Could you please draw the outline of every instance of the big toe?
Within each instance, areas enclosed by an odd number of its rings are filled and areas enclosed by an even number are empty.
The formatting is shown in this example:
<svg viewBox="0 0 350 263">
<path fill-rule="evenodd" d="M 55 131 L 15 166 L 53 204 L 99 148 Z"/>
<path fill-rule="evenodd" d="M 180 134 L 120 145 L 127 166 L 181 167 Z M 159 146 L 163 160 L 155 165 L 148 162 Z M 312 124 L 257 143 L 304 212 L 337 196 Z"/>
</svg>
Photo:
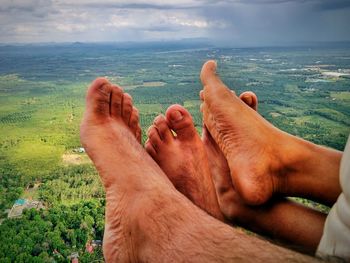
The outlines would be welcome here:
<svg viewBox="0 0 350 263">
<path fill-rule="evenodd" d="M 110 99 L 112 91 L 112 87 L 108 80 L 104 78 L 96 78 L 92 83 L 89 88 L 87 92 L 86 99 L 86 114 L 87 112 L 89 117 L 93 116 L 98 118 L 101 117 L 101 118 L 109 116 L 110 112 Z"/>
<path fill-rule="evenodd" d="M 141 142 L 141 138 L 142 134 L 141 128 L 139 120 L 139 112 L 137 108 L 133 106 L 132 105 L 132 110 L 129 121 L 129 127 L 132 132 L 135 136 L 138 141 Z"/>
<path fill-rule="evenodd" d="M 217 65 L 215 61 L 211 60 L 208 60 L 203 66 L 200 74 L 200 78 L 202 83 L 204 87 L 204 92 L 202 96 L 205 102 L 206 101 L 217 98 L 227 99 L 231 99 L 233 97 L 230 89 L 228 89 L 224 83 L 222 81 L 216 71 Z"/>
<path fill-rule="evenodd" d="M 187 140 L 193 138 L 197 133 L 196 129 L 194 125 L 192 117 L 188 111 L 183 107 L 179 105 L 176 104 L 169 107 L 166 112 L 166 119 L 168 120 L 169 126 L 176 134 L 177 135 L 177 139 L 183 140 Z"/>
<path fill-rule="evenodd" d="M 257 111 L 258 105 L 258 99 L 255 93 L 250 91 L 245 91 L 247 92 L 243 92 L 239 97 L 244 103 L 248 105 L 248 106 L 256 111 Z"/>
</svg>

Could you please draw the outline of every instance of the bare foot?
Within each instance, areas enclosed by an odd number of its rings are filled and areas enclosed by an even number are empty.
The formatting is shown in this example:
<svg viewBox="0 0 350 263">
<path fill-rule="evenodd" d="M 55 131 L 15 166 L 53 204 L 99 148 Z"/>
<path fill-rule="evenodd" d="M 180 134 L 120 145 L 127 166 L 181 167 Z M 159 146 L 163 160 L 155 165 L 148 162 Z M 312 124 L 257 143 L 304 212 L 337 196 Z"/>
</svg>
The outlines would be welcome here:
<svg viewBox="0 0 350 263">
<path fill-rule="evenodd" d="M 123 93 L 122 89 L 103 78 L 98 78 L 91 85 L 87 93 L 86 108 L 81 126 L 81 141 L 87 153 L 94 163 L 99 173 L 106 192 L 106 222 L 103 246 L 105 259 L 110 262 L 121 261 L 135 261 L 135 255 L 132 250 L 132 245 L 125 237 L 131 235 L 133 225 L 137 220 L 135 209 L 139 211 L 135 204 L 137 193 L 154 186 L 156 181 L 156 187 L 163 186 L 172 187 L 158 166 L 147 155 L 140 144 L 141 131 L 138 119 L 138 110 L 133 107 L 130 95 Z M 144 174 L 161 175 L 144 181 Z"/>
<path fill-rule="evenodd" d="M 206 150 L 210 169 L 212 178 L 214 184 L 219 205 L 221 211 L 228 220 L 232 221 L 239 214 L 241 207 L 239 204 L 243 202 L 242 201 L 235 190 L 232 181 L 230 174 L 230 169 L 226 159 L 220 148 L 212 137 L 205 125 L 203 127 L 202 140 Z M 239 98 L 250 107 L 256 111 L 257 111 L 258 101 L 257 96 L 252 92 L 247 91 L 241 94 Z"/>
<path fill-rule="evenodd" d="M 204 86 L 204 91 L 201 95 L 203 102 L 201 108 L 205 124 L 222 151 L 228 162 L 230 169 L 231 177 L 236 190 L 247 204 L 256 205 L 264 203 L 276 192 L 283 186 L 283 175 L 286 171 L 284 156 L 283 152 L 286 148 L 284 144 L 288 144 L 288 135 L 277 129 L 244 103 L 236 96 L 224 85 L 216 74 L 216 62 L 210 61 L 203 66 L 201 74 L 201 79 Z"/>
<path fill-rule="evenodd" d="M 161 115 L 154 119 L 154 124 L 148 129 L 148 139 L 145 145 L 146 150 L 159 165 L 177 189 L 191 200 L 195 204 L 218 219 L 223 220 L 223 217 L 219 207 L 213 183 L 211 178 L 207 155 L 205 148 L 195 127 L 191 116 L 187 110 L 179 105 L 171 105 L 166 112 L 166 118 Z M 172 132 L 176 132 L 176 137 Z"/>
<path fill-rule="evenodd" d="M 273 245 L 265 241 L 247 235 L 222 223 L 205 213 L 177 191 L 164 173 L 148 154 L 144 150 L 137 139 L 137 128 L 133 129 L 128 122 L 124 110 L 124 95 L 121 89 L 111 84 L 105 79 L 96 79 L 88 90 L 86 102 L 86 109 L 81 126 L 81 141 L 87 153 L 97 168 L 106 191 L 106 220 L 103 249 L 106 262 L 181 262 L 185 261 L 206 262 L 264 262 L 274 260 L 280 261 L 288 259 L 292 262 L 309 262 L 310 258 L 300 255 Z"/>
</svg>

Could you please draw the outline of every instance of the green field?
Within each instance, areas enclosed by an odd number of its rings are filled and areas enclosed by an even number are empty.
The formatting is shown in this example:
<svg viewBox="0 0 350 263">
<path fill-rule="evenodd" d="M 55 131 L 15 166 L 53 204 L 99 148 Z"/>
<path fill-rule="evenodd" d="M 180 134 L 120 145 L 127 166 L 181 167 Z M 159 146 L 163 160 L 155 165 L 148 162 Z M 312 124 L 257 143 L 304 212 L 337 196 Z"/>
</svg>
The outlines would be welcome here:
<svg viewBox="0 0 350 263">
<path fill-rule="evenodd" d="M 90 262 L 92 256 L 84 252 L 84 245 L 89 239 L 103 239 L 103 225 L 104 193 L 96 171 L 86 154 L 80 152 L 79 127 L 84 108 L 86 90 L 90 82 L 98 75 L 104 76 L 124 87 L 133 97 L 135 105 L 139 110 L 144 142 L 146 138 L 146 131 L 158 114 L 164 114 L 169 105 L 177 103 L 183 105 L 192 113 L 197 130 L 201 131 L 202 123 L 198 94 L 201 88 L 198 75 L 201 64 L 209 57 L 217 58 L 220 66 L 220 73 L 227 85 L 239 94 L 246 90 L 253 90 L 259 97 L 259 114 L 281 129 L 316 143 L 342 150 L 350 131 L 350 80 L 340 78 L 325 82 L 310 82 L 310 78 L 318 79 L 322 74 L 302 70 L 309 64 L 322 58 L 336 64 L 332 56 L 325 57 L 324 52 L 292 51 L 221 50 L 213 49 L 194 51 L 162 52 L 138 50 L 134 51 L 104 50 L 93 49 L 85 54 L 101 64 L 88 64 L 81 53 L 67 55 L 63 63 L 57 54 L 57 69 L 46 70 L 45 66 L 32 61 L 19 72 L 0 72 L 0 218 L 6 218 L 7 212 L 18 198 L 41 200 L 47 209 L 40 211 L 30 210 L 20 219 L 5 220 L 0 227 L 0 262 L 25 262 L 29 257 L 35 262 L 46 262 L 54 258 L 58 262 L 66 262 L 71 252 L 79 251 L 82 262 Z M 326 207 L 302 199 L 302 202 L 325 211 Z M 271 64 L 270 60 L 265 60 L 266 53 L 279 63 Z M 49 55 L 37 50 L 40 59 Z M 106 52 L 108 59 L 100 61 L 100 56 Z M 288 73 L 288 68 L 299 68 L 300 72 L 293 70 Z M 59 249 L 61 256 L 52 253 Z M 100 250 L 95 258 L 101 258 Z M 50 56 L 57 51 L 50 50 Z M 23 250 L 21 243 L 27 244 Z M 259 59 L 251 61 L 252 57 Z M 155 63 L 149 64 L 149 59 Z M 31 234 L 27 229 L 33 229 Z"/>
</svg>

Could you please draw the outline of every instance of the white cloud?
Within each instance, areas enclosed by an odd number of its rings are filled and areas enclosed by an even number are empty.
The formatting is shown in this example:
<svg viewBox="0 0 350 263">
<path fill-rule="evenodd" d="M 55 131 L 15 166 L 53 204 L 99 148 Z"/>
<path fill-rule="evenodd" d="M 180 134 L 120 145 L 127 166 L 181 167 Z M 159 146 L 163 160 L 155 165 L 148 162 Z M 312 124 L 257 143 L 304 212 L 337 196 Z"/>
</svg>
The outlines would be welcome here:
<svg viewBox="0 0 350 263">
<path fill-rule="evenodd" d="M 79 32 L 83 32 L 87 30 L 87 26 L 82 24 L 70 24 L 64 23 L 66 24 L 57 24 L 56 27 L 59 31 L 67 32 L 68 33 Z"/>
<path fill-rule="evenodd" d="M 171 17 L 170 20 L 175 24 L 183 26 L 192 27 L 203 28 L 207 28 L 209 25 L 210 24 L 206 21 L 202 19 L 203 20 L 197 19 L 183 19 L 176 17 Z"/>
<path fill-rule="evenodd" d="M 82 6 L 87 7 L 87 6 L 96 7 L 100 7 L 131 8 L 145 8 L 149 7 L 158 8 L 166 7 L 167 8 L 183 8 L 197 6 L 201 5 L 201 0 L 179 0 L 175 1 L 157 0 L 151 0 L 147 1 L 143 0 L 117 0 L 119 1 L 111 0 L 77 0 L 73 1 L 69 0 L 61 0 L 56 3 L 60 5 L 78 6 Z"/>
<path fill-rule="evenodd" d="M 136 21 L 132 21 L 131 19 L 124 16 L 118 15 L 112 15 L 109 20 L 109 22 L 105 25 L 109 27 L 120 28 L 125 27 L 134 28 L 138 26 L 136 23 Z"/>
<path fill-rule="evenodd" d="M 111 15 L 109 21 L 105 26 L 116 28 L 121 28 L 144 29 L 151 30 L 164 29 L 168 28 L 170 32 L 176 29 L 177 30 L 181 30 L 181 27 L 189 27 L 201 29 L 207 28 L 213 25 L 213 24 L 200 17 L 195 17 L 192 15 L 182 13 L 182 12 L 171 10 L 166 11 L 154 10 L 150 12 L 146 10 L 129 10 L 126 12 L 119 12 L 119 14 L 115 14 Z"/>
<path fill-rule="evenodd" d="M 267 42 L 274 43 L 280 41 L 299 41 L 331 39 L 336 40 L 350 40 L 350 33 L 346 26 L 350 23 L 349 0 L 216 0 L 180 0 L 176 1 L 156 0 L 14 0 L 1 0 L 0 11 L 0 42 L 77 41 L 131 41 L 175 39 L 199 37 L 208 37 L 213 39 L 217 42 L 224 41 L 230 43 Z"/>
<path fill-rule="evenodd" d="M 33 32 L 33 27 L 28 26 L 24 25 L 19 25 L 15 27 L 14 31 L 19 34 L 32 34 Z"/>
</svg>

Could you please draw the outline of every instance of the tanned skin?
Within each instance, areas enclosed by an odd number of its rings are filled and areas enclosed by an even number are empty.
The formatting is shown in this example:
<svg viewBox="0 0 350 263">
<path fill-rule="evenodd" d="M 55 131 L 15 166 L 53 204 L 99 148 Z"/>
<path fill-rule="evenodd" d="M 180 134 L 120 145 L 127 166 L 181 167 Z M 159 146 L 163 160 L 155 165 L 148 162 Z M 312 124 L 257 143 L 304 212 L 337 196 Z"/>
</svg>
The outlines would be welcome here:
<svg viewBox="0 0 350 263">
<path fill-rule="evenodd" d="M 186 262 L 264 262 L 268 261 L 311 262 L 315 259 L 296 253 L 243 233 L 217 220 L 200 209 L 179 192 L 175 188 L 168 178 L 155 162 L 146 152 L 139 142 L 140 135 L 137 110 L 132 106 L 131 102 L 120 87 L 113 85 L 106 79 L 100 78 L 93 82 L 87 93 L 85 114 L 81 126 L 81 141 L 87 153 L 94 163 L 98 171 L 106 192 L 106 222 L 103 246 L 104 255 L 107 262 Z"/>
<path fill-rule="evenodd" d="M 186 109 L 179 105 L 172 105 L 166 112 L 166 116 L 161 115 L 155 118 L 154 123 L 148 131 L 148 139 L 145 145 L 146 150 L 159 165 L 177 189 L 186 196 L 195 204 L 221 221 L 242 226 L 259 233 L 266 235 L 283 242 L 305 252 L 314 253 L 321 238 L 326 215 L 286 199 L 278 198 L 258 207 L 245 204 L 238 195 L 233 186 L 227 161 L 205 126 L 203 128 L 203 135 L 201 140 L 196 130 L 190 114 Z M 257 96 L 251 92 L 245 92 L 239 97 L 252 108 L 257 109 Z M 216 194 L 212 195 L 214 190 Z"/>
<path fill-rule="evenodd" d="M 243 102 L 227 88 L 216 73 L 216 62 L 209 61 L 204 64 L 201 73 L 201 80 L 204 87 L 201 95 L 202 103 L 201 108 L 205 125 L 225 157 L 229 166 L 231 178 L 237 192 L 246 204 L 257 205 L 266 203 L 273 195 L 294 196 L 304 197 L 330 205 L 334 204 L 341 191 L 339 180 L 339 169 L 342 152 L 316 145 L 282 131 L 275 127 Z"/>
<path fill-rule="evenodd" d="M 170 180 L 179 191 L 185 195 L 195 204 L 218 219 L 224 221 L 224 218 L 217 201 L 215 188 L 212 179 L 212 173 L 215 173 L 215 169 L 219 169 L 219 176 L 224 173 L 223 169 L 229 170 L 226 160 L 220 151 L 220 155 L 210 150 L 214 142 L 208 139 L 206 133 L 203 134 L 202 141 L 195 127 L 190 113 L 183 107 L 179 105 L 172 105 L 167 110 L 165 116 L 161 115 L 157 116 L 154 121 L 152 126 L 148 129 L 148 139 L 145 143 L 145 149 L 163 170 Z M 257 98 L 253 92 L 246 92 L 241 95 L 242 100 L 244 100 L 254 108 L 257 104 Z M 207 158 L 209 154 L 211 158 Z M 203 129 L 206 129 L 204 125 Z"/>
<path fill-rule="evenodd" d="M 293 143 L 291 148 L 289 144 L 283 149 L 294 149 L 294 152 L 286 152 L 284 160 L 295 160 L 285 164 L 280 161 L 270 164 L 261 163 L 261 159 L 276 161 L 274 155 L 257 156 L 250 165 L 252 170 L 261 171 L 264 166 L 266 171 L 275 171 L 270 167 L 279 167 L 275 172 L 257 175 L 252 174 L 233 176 L 223 151 L 212 136 L 204 124 L 203 130 L 202 143 L 198 138 L 192 119 L 188 112 L 179 105 L 169 107 L 166 116 L 158 116 L 149 131 L 149 139 L 146 143 L 146 149 L 153 158 L 160 166 L 179 191 L 184 194 L 197 205 L 218 219 L 222 220 L 221 213 L 213 213 L 212 208 L 207 208 L 209 203 L 215 204 L 218 202 L 225 221 L 236 223 L 249 229 L 272 237 L 296 246 L 296 248 L 314 254 L 322 235 L 326 215 L 286 199 L 271 197 L 275 194 L 294 195 L 308 197 L 326 204 L 333 204 L 340 192 L 339 187 L 338 172 L 341 152 L 318 146 L 284 133 L 270 124 L 265 125 L 265 134 L 276 134 L 287 143 Z M 224 86 L 214 71 L 210 71 L 206 67 L 214 66 L 209 62 L 203 66 L 201 77 L 203 84 L 215 78 L 214 86 L 225 87 L 226 96 L 229 101 L 231 93 L 231 104 L 227 102 L 227 107 L 237 107 L 237 97 Z M 244 92 L 239 98 L 252 109 L 256 111 L 257 107 L 257 96 L 251 92 Z M 182 118 L 177 125 L 183 130 L 179 138 L 174 136 L 169 130 L 175 131 L 171 114 L 175 110 L 182 113 Z M 316 178 L 313 169 L 318 159 L 330 161 L 321 167 L 323 172 L 318 175 L 323 178 Z M 261 127 L 261 117 L 247 123 L 255 135 L 261 132 L 257 127 Z M 274 154 L 279 151 L 279 144 L 270 139 L 266 148 L 271 147 Z M 238 119 L 244 119 L 249 111 L 240 109 Z M 217 198 L 213 198 L 210 194 L 214 182 Z M 243 185 L 238 193 L 233 180 L 238 180 L 238 184 Z M 317 190 L 321 183 L 321 189 L 331 189 L 321 194 Z M 317 151 L 318 156 L 312 159 L 311 151 Z M 227 117 L 229 122 L 240 122 L 232 118 Z M 213 183 L 208 178 L 208 165 Z M 255 197 L 264 196 L 268 199 L 259 200 Z M 248 147 L 253 144 L 247 140 L 242 140 L 242 144 L 248 141 Z M 255 192 L 251 191 L 251 185 L 256 185 Z M 258 207 L 250 205 L 261 203 L 265 204 Z M 312 185 L 305 185 L 300 182 L 308 183 L 308 179 Z M 204 101 L 204 90 L 200 96 Z M 185 143 L 181 138 L 186 137 Z M 262 167 L 255 168 L 256 164 Z M 202 153 L 204 147 L 206 154 Z M 236 150 L 237 155 L 242 154 Z M 220 99 L 216 103 L 221 104 Z M 242 165 L 239 163 L 234 166 Z"/>
</svg>

